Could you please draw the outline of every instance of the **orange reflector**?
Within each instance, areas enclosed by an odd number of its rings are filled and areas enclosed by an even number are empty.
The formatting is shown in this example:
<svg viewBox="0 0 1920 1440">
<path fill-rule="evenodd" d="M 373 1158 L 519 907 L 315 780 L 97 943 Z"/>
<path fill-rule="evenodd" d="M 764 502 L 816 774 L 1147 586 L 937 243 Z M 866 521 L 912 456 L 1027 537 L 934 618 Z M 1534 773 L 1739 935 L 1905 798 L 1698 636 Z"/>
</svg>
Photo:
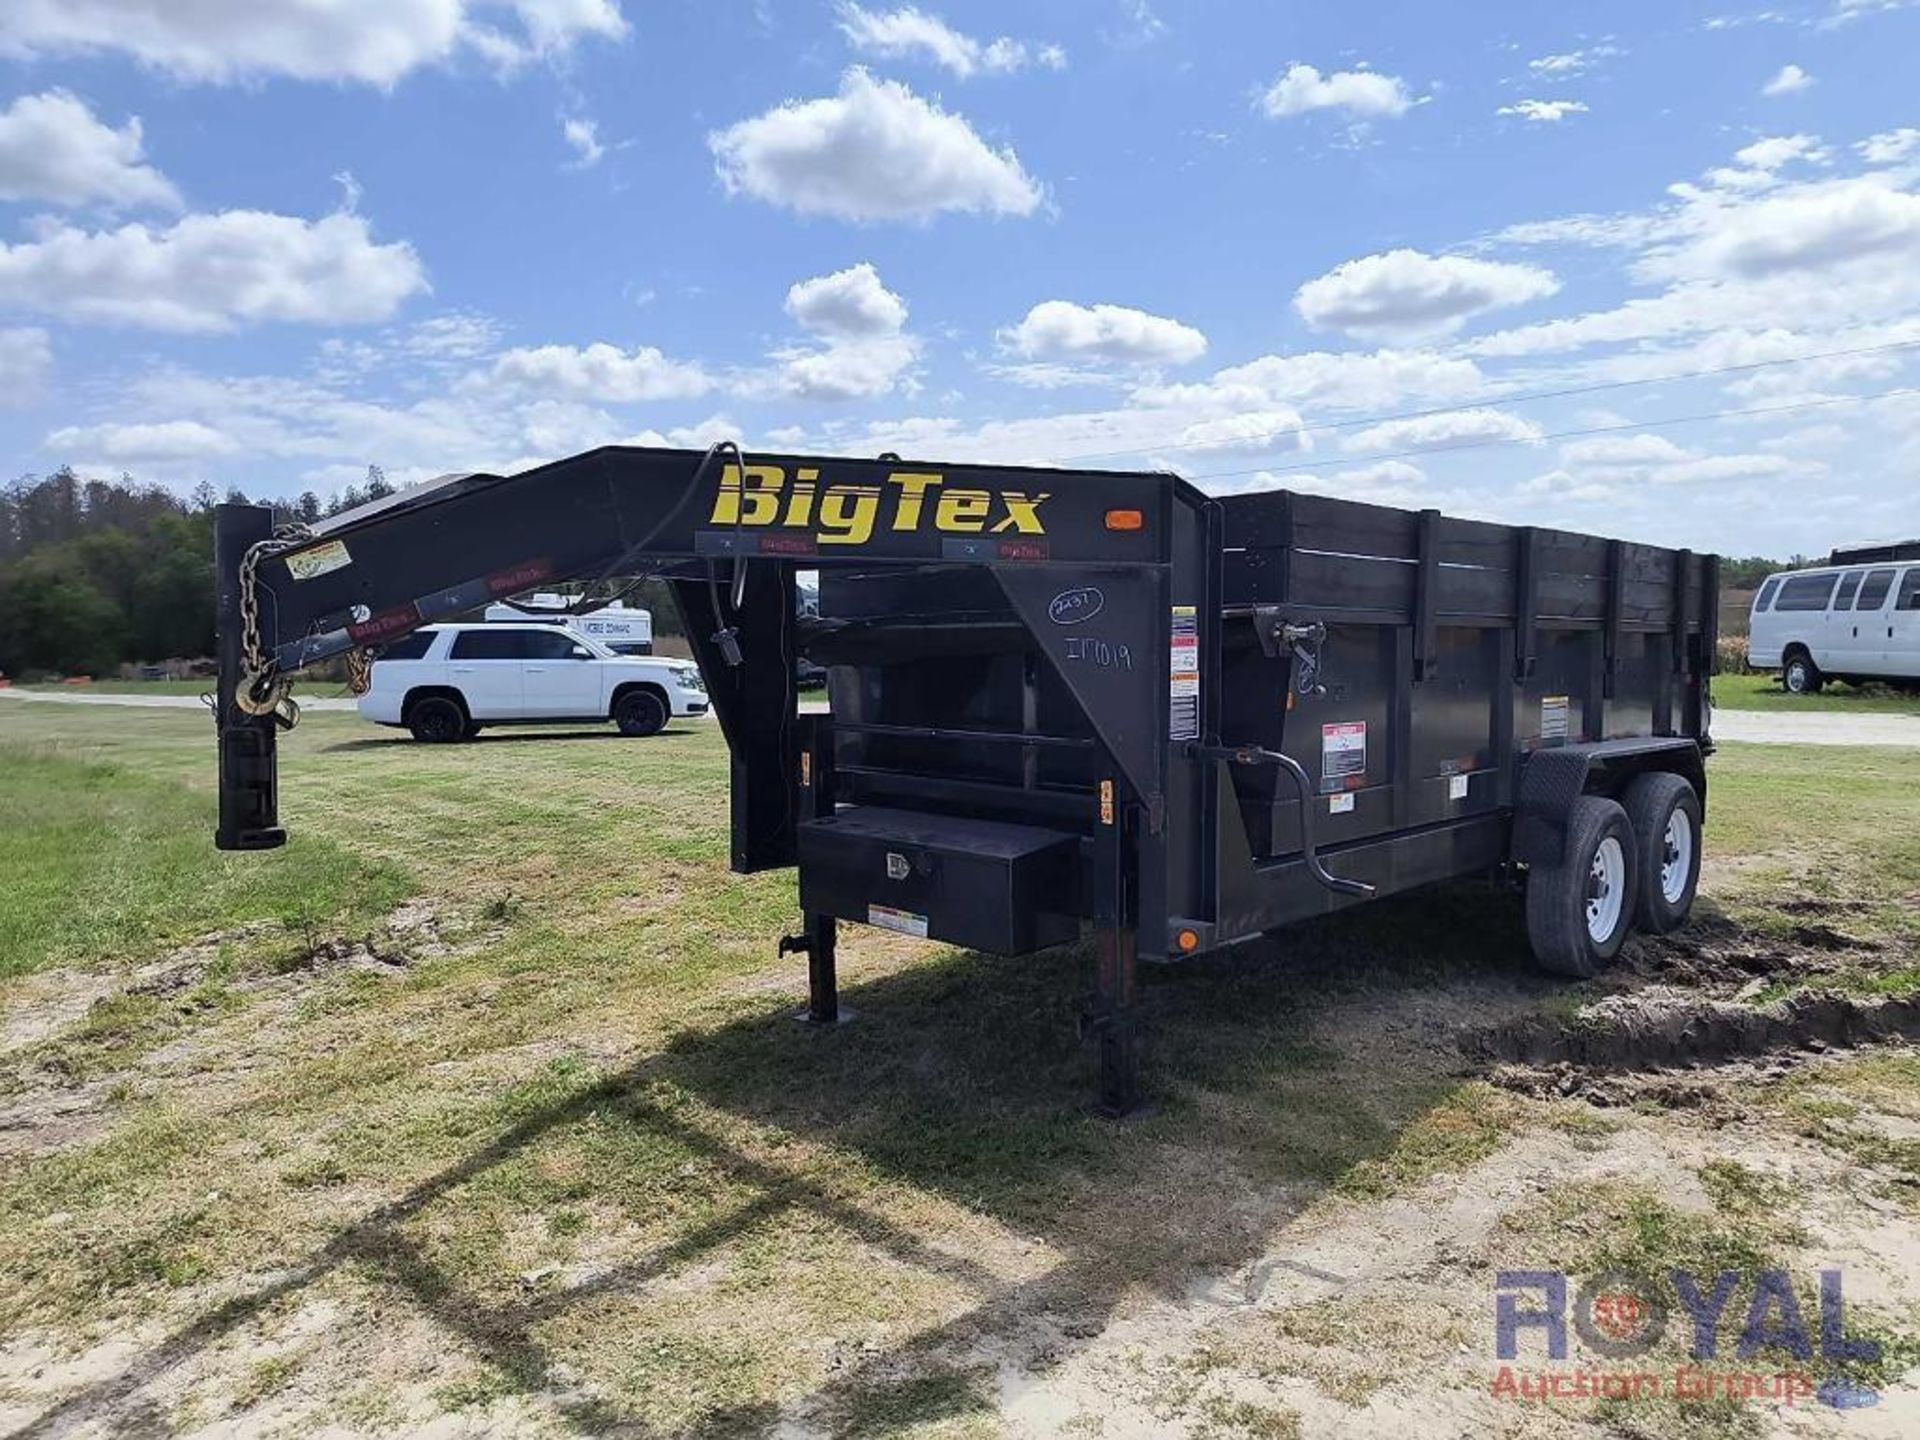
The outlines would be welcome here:
<svg viewBox="0 0 1920 1440">
<path fill-rule="evenodd" d="M 1110 531 L 1129 532 L 1141 531 L 1144 527 L 1144 513 L 1135 509 L 1115 509 L 1105 512 L 1105 528 Z"/>
<path fill-rule="evenodd" d="M 1177 933 L 1176 942 L 1178 949 L 1183 953 L 1189 953 L 1198 948 L 1199 938 L 1196 932 L 1190 929 L 1182 929 Z"/>
</svg>

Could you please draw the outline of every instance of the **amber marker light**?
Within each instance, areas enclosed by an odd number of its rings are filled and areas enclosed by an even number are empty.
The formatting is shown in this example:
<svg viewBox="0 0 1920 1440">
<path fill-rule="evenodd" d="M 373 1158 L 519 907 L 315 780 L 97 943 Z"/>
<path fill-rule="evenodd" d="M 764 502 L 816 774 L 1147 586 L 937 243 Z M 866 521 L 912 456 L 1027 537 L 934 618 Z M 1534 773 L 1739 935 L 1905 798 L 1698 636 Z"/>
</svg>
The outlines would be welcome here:
<svg viewBox="0 0 1920 1440">
<path fill-rule="evenodd" d="M 1138 532 L 1144 528 L 1144 516 L 1142 511 L 1135 509 L 1112 509 L 1105 512 L 1105 528 L 1110 531 L 1121 532 Z"/>
</svg>

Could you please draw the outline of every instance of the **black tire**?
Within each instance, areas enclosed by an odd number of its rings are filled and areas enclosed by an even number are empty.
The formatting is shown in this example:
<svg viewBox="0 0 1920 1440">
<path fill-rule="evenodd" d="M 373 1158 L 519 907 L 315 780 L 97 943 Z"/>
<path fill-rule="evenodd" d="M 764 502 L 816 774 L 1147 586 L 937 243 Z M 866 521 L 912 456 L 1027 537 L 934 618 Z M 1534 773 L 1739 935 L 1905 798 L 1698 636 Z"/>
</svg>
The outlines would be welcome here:
<svg viewBox="0 0 1920 1440">
<path fill-rule="evenodd" d="M 1527 927 L 1533 952 L 1540 967 L 1557 974 L 1589 979 L 1612 963 L 1633 927 L 1639 869 L 1634 833 L 1624 808 L 1603 796 L 1585 795 L 1576 799 L 1568 810 L 1562 862 L 1557 866 L 1533 865 L 1526 886 Z M 1599 907 L 1598 920 L 1612 922 L 1597 934 L 1589 915 L 1590 903 Z M 1610 854 L 1604 886 L 1599 878 L 1603 850 Z"/>
<path fill-rule="evenodd" d="M 1789 694 L 1804 695 L 1816 694 L 1823 688 L 1826 678 L 1806 651 L 1796 650 L 1786 655 L 1782 670 L 1782 686 Z"/>
<path fill-rule="evenodd" d="M 415 702 L 407 714 L 406 725 L 415 740 L 422 743 L 438 744 L 453 743 L 466 739 L 469 721 L 463 706 L 453 699 L 445 696 L 429 696 Z"/>
<path fill-rule="evenodd" d="M 622 735 L 633 737 L 645 737 L 654 735 L 664 728 L 670 716 L 667 704 L 652 690 L 632 690 L 621 695 L 614 704 L 612 717 Z"/>
<path fill-rule="evenodd" d="M 1659 935 L 1670 933 L 1687 922 L 1697 891 L 1702 855 L 1702 822 L 1700 802 L 1691 784 L 1679 775 L 1661 772 L 1637 776 L 1626 789 L 1621 799 L 1635 836 L 1640 870 L 1635 920 L 1642 932 Z"/>
</svg>

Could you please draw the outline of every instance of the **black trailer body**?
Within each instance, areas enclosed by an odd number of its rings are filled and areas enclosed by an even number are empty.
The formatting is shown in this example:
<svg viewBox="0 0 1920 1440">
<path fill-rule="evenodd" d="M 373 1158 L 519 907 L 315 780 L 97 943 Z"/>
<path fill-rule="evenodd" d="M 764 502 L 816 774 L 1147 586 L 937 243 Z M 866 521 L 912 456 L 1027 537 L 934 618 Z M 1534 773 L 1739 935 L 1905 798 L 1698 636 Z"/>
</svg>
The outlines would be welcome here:
<svg viewBox="0 0 1920 1440">
<path fill-rule="evenodd" d="M 1094 932 L 1102 1105 L 1124 1111 L 1137 1098 L 1137 961 L 1199 955 L 1364 898 L 1515 864 L 1547 876 L 1588 861 L 1567 851 L 1582 796 L 1622 795 L 1644 774 L 1678 775 L 1703 805 L 1717 583 L 1713 556 L 1276 491 L 1212 499 L 1171 475 L 606 448 L 518 475 L 449 477 L 264 544 L 265 511 L 222 507 L 221 846 L 253 849 L 280 843 L 271 710 L 275 677 L 536 586 L 646 572 L 670 579 L 732 755 L 732 867 L 742 873 L 797 865 L 804 931 L 781 946 L 809 954 L 812 1018 L 838 1019 L 833 953 L 837 921 L 856 921 L 987 951 L 1020 954 Z M 794 667 L 801 658 L 828 668 L 830 714 L 800 713 Z M 795 574 L 819 571 L 818 615 L 797 613 Z"/>
</svg>

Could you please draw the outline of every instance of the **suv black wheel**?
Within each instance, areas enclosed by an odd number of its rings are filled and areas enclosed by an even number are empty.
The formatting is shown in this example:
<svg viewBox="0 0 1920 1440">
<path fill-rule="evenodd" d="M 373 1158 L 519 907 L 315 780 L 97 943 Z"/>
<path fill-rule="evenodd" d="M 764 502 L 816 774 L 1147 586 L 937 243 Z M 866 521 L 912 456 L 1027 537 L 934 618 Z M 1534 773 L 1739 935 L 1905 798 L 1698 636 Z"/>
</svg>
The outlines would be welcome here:
<svg viewBox="0 0 1920 1440">
<path fill-rule="evenodd" d="M 621 734 L 632 737 L 652 736 L 662 730 L 670 717 L 667 706 L 659 695 L 649 690 L 632 690 L 621 695 L 615 703 L 612 716 Z"/>
<path fill-rule="evenodd" d="M 443 696 L 428 696 L 416 702 L 407 713 L 406 725 L 415 740 L 424 743 L 453 743 L 466 738 L 469 723 L 463 707 L 453 699 Z"/>
<path fill-rule="evenodd" d="M 1633 828 L 1623 807 L 1604 796 L 1582 795 L 1569 808 L 1560 865 L 1533 865 L 1526 886 L 1527 927 L 1532 949 L 1541 967 L 1556 973 L 1587 979 L 1613 962 L 1631 930 L 1636 909 L 1640 867 Z"/>
</svg>

